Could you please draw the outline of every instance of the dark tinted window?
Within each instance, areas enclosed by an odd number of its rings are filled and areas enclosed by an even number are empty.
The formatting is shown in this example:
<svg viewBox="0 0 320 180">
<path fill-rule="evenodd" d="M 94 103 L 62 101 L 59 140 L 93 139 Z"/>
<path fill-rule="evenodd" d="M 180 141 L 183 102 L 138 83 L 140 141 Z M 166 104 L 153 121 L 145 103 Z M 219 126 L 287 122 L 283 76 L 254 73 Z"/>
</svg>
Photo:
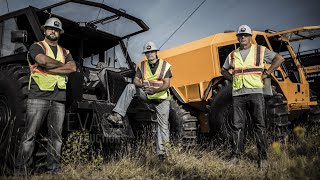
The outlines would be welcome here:
<svg viewBox="0 0 320 180">
<path fill-rule="evenodd" d="M 25 14 L 13 18 L 7 19 L 1 22 L 0 23 L 0 57 L 5 56 L 22 53 L 27 51 L 28 50 L 28 46 L 32 44 L 35 40 L 35 36 L 27 18 Z M 12 31 L 16 31 L 18 30 L 26 30 L 27 32 L 27 41 L 24 45 L 22 42 L 14 42 L 16 43 L 11 42 L 11 33 Z"/>
<path fill-rule="evenodd" d="M 320 47 L 319 49 L 315 49 L 306 51 L 303 51 L 297 54 L 297 56 L 300 60 L 303 66 L 311 66 L 320 65 Z"/>
<path fill-rule="evenodd" d="M 238 47 L 239 47 L 239 44 L 232 44 L 230 45 L 218 47 L 218 56 L 219 54 L 220 67 L 222 67 L 226 59 L 229 54 L 230 53 Z"/>
<path fill-rule="evenodd" d="M 286 48 L 287 43 L 279 40 L 275 37 L 271 37 L 269 38 L 268 38 L 274 52 L 279 53 L 288 51 L 287 50 L 287 46 Z"/>
<path fill-rule="evenodd" d="M 275 70 L 274 73 L 274 75 L 278 81 L 284 81 L 284 78 L 279 70 Z"/>
<path fill-rule="evenodd" d="M 262 35 L 257 35 L 255 39 L 258 45 L 260 45 L 268 47 L 265 37 Z"/>
</svg>

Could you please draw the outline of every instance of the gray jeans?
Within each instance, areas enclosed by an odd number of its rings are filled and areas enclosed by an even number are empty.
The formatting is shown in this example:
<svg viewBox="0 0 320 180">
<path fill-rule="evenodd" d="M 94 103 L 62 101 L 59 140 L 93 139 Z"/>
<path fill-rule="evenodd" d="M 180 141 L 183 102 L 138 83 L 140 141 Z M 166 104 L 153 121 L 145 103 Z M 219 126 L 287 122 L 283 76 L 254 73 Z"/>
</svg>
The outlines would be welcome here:
<svg viewBox="0 0 320 180">
<path fill-rule="evenodd" d="M 165 144 L 169 142 L 169 119 L 170 105 L 170 101 L 168 100 L 164 100 L 159 104 L 155 104 L 156 110 L 157 122 L 157 154 L 165 154 L 166 152 Z M 125 116 L 127 110 L 133 98 L 136 93 L 136 90 L 139 90 L 139 95 L 142 99 L 147 101 L 147 97 L 145 92 L 141 89 L 140 88 L 136 88 L 134 84 L 128 84 L 119 99 L 113 111 L 118 113 L 122 116 Z"/>
<path fill-rule="evenodd" d="M 28 99 L 27 104 L 27 119 L 25 132 L 23 136 L 15 166 L 19 169 L 29 168 L 33 161 L 32 155 L 34 150 L 36 137 L 40 127 L 46 116 L 48 115 L 47 122 L 48 128 L 47 161 L 47 166 L 49 170 L 54 170 L 59 168 L 60 157 L 60 153 L 62 144 L 62 140 L 61 136 L 63 123 L 65 114 L 65 104 L 60 102 L 38 99 Z"/>
</svg>

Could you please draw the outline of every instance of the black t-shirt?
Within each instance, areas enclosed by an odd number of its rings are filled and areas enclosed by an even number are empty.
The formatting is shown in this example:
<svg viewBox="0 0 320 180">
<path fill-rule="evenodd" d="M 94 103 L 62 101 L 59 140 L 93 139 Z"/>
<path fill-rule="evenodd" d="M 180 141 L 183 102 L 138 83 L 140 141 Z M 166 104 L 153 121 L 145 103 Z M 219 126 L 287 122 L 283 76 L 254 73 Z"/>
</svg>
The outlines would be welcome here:
<svg viewBox="0 0 320 180">
<path fill-rule="evenodd" d="M 56 85 L 54 91 L 44 91 L 40 90 L 38 86 L 32 78 L 31 77 L 31 82 L 30 89 L 28 97 L 30 99 L 41 99 L 48 100 L 61 101 L 65 101 L 66 99 L 66 91 L 64 90 L 58 89 L 58 87 Z M 29 50 L 30 55 L 32 59 L 32 64 L 35 63 L 35 57 L 39 54 L 45 54 L 45 53 L 41 46 L 37 44 L 32 44 Z M 71 53 L 69 53 L 65 58 L 65 62 L 73 61 L 73 59 Z M 57 46 L 51 46 L 49 45 L 55 56 L 56 58 L 57 52 Z M 66 54 L 66 52 L 63 53 Z"/>
<path fill-rule="evenodd" d="M 159 64 L 159 59 L 156 63 L 152 64 L 149 63 L 149 66 L 152 73 L 153 74 L 155 73 L 157 69 Z M 171 78 L 172 76 L 171 67 L 166 73 L 164 77 L 165 78 Z M 136 75 L 136 77 L 141 78 L 142 78 L 142 73 L 140 69 L 138 69 Z"/>
</svg>

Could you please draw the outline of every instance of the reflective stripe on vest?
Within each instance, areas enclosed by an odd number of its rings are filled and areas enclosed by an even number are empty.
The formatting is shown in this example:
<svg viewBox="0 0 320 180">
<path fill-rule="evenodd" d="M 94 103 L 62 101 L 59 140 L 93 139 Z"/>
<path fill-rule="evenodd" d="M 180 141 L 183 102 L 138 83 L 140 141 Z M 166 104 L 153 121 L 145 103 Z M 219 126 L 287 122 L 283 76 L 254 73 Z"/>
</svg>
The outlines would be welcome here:
<svg viewBox="0 0 320 180">
<path fill-rule="evenodd" d="M 149 68 L 149 63 L 146 61 L 142 61 L 142 62 L 138 64 L 138 68 L 140 68 L 142 75 L 142 79 L 144 80 L 148 80 L 148 82 L 144 82 L 142 83 L 146 86 L 149 86 L 155 88 L 160 88 L 163 84 L 164 79 L 165 75 L 169 69 L 170 69 L 171 65 L 165 61 L 164 61 L 161 59 L 159 59 L 159 63 L 157 68 L 155 74 L 153 74 L 150 67 Z M 150 99 L 166 99 L 168 98 L 168 94 L 167 91 L 162 91 L 151 95 L 147 95 L 147 98 Z"/>
<path fill-rule="evenodd" d="M 263 46 L 256 45 L 252 44 L 250 50 L 249 54 L 247 56 L 245 61 L 242 59 L 239 48 L 229 54 L 231 59 L 230 60 L 230 66 L 232 63 L 233 67 L 233 90 L 237 90 L 243 88 L 243 86 L 247 88 L 263 88 L 263 82 L 261 77 L 264 69 L 264 65 L 263 61 L 265 49 L 265 47 Z"/>
<path fill-rule="evenodd" d="M 45 91 L 54 91 L 55 86 L 57 85 L 59 89 L 66 89 L 66 76 L 64 75 L 55 75 L 49 74 L 43 71 L 37 66 L 40 66 L 36 63 L 32 65 L 30 64 L 29 64 L 31 75 L 29 85 L 31 82 L 31 78 L 33 79 L 38 86 L 40 90 Z M 62 47 L 58 45 L 57 46 L 57 53 L 56 58 L 54 55 L 49 45 L 43 40 L 43 41 L 35 43 L 38 44 L 44 51 L 46 56 L 61 62 L 65 65 L 65 55 Z M 70 52 L 66 50 L 66 55 Z"/>
</svg>

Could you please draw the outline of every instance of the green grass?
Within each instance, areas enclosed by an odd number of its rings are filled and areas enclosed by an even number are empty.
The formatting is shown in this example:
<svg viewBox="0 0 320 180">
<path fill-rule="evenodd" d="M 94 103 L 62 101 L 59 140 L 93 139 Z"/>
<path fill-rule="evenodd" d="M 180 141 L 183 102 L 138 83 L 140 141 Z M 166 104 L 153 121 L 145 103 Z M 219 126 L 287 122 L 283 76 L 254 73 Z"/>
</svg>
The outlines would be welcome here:
<svg viewBox="0 0 320 180">
<path fill-rule="evenodd" d="M 184 151 L 180 148 L 175 146 L 169 146 L 169 155 L 166 161 L 159 161 L 155 153 L 155 146 L 152 142 L 134 149 L 130 147 L 121 148 L 123 151 L 118 151 L 117 156 L 112 156 L 107 160 L 96 154 L 91 156 L 91 160 L 84 161 L 78 156 L 82 156 L 79 151 L 73 163 L 68 155 L 68 164 L 63 165 L 62 172 L 58 175 L 53 176 L 45 174 L 40 174 L 28 177 L 28 179 L 110 179 L 278 179 L 320 179 L 320 135 L 317 133 L 305 138 L 299 138 L 297 141 L 289 143 L 282 143 L 278 149 L 270 146 L 268 151 L 270 167 L 266 170 L 260 170 L 257 166 L 257 151 L 255 145 L 247 145 L 245 154 L 239 165 L 235 166 L 230 165 L 226 159 L 229 151 L 222 147 L 218 148 L 195 148 L 188 151 Z M 9 179 L 22 179 L 15 177 L 9 177 Z"/>
</svg>

